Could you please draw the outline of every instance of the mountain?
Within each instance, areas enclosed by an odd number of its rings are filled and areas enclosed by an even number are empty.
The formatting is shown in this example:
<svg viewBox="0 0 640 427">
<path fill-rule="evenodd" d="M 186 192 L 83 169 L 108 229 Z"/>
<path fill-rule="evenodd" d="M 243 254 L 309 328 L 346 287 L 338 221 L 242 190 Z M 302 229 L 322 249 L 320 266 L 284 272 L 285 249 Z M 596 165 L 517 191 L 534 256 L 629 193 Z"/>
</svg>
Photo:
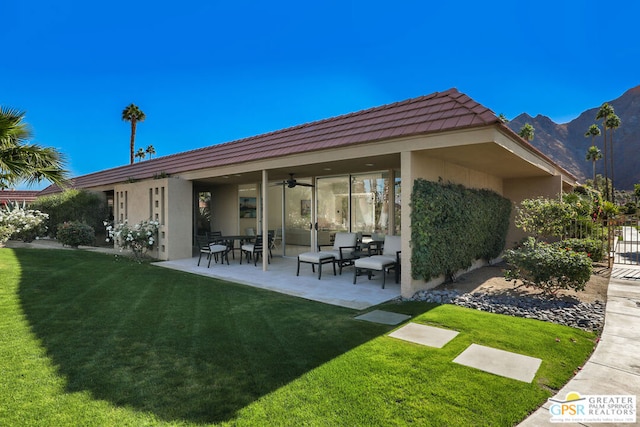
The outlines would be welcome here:
<svg viewBox="0 0 640 427">
<path fill-rule="evenodd" d="M 592 177 L 592 163 L 586 160 L 587 149 L 592 145 L 592 139 L 583 136 L 592 124 L 598 124 L 602 132 L 601 120 L 597 122 L 595 118 L 600 106 L 582 112 L 576 119 L 564 124 L 557 124 L 547 117 L 542 115 L 532 117 L 525 113 L 521 114 L 509 122 L 508 126 L 517 133 L 525 123 L 531 124 L 535 130 L 534 137 L 531 144 L 576 176 L 581 182 Z M 634 184 L 640 183 L 640 85 L 629 90 L 617 99 L 607 102 L 614 107 L 616 114 L 620 117 L 621 125 L 615 132 L 613 138 L 614 156 L 614 184 L 616 189 L 623 190 L 633 190 Z M 599 160 L 596 164 L 596 173 L 604 175 L 604 160 Z M 595 138 L 594 143 L 603 151 L 603 135 Z"/>
</svg>

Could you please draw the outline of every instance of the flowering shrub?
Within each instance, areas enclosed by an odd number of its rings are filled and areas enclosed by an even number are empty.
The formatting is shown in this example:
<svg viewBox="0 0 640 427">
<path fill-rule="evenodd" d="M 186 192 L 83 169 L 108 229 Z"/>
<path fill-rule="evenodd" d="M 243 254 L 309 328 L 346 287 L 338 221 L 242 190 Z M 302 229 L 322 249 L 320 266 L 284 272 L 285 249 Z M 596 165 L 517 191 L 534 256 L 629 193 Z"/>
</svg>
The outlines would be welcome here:
<svg viewBox="0 0 640 427">
<path fill-rule="evenodd" d="M 130 249 L 136 259 L 140 260 L 148 250 L 152 250 L 156 246 L 159 224 L 157 221 L 142 221 L 131 227 L 127 221 L 117 224 L 113 226 L 105 220 L 104 224 L 107 231 L 107 242 L 112 241 L 122 249 Z"/>
<path fill-rule="evenodd" d="M 521 280 L 524 285 L 541 289 L 546 294 L 554 294 L 558 291 L 564 289 L 583 290 L 592 273 L 592 262 L 585 252 L 576 252 L 565 247 L 553 245 L 542 242 L 536 242 L 534 238 L 529 238 L 520 248 L 506 251 L 504 259 L 511 265 L 511 269 L 505 271 L 505 278 L 509 281 Z"/>
<path fill-rule="evenodd" d="M 37 210 L 32 210 L 26 209 L 26 204 L 13 203 L 9 202 L 3 209 L 0 209 L 0 243 L 4 243 L 10 238 L 16 238 L 21 239 L 27 242 L 31 241 L 38 235 L 45 232 L 44 222 L 48 217 L 48 215 Z"/>
<path fill-rule="evenodd" d="M 78 221 L 72 221 L 70 222 L 64 222 L 63 224 L 59 224 L 57 228 L 57 233 L 56 237 L 59 242 L 66 246 L 70 246 L 76 248 L 80 245 L 93 245 L 95 238 L 95 232 L 93 227 Z"/>
<path fill-rule="evenodd" d="M 554 243 L 553 245 L 559 248 L 567 248 L 577 252 L 582 252 L 584 253 L 595 262 L 602 261 L 605 256 L 605 248 L 603 240 L 593 239 L 567 239 L 562 241 Z"/>
</svg>

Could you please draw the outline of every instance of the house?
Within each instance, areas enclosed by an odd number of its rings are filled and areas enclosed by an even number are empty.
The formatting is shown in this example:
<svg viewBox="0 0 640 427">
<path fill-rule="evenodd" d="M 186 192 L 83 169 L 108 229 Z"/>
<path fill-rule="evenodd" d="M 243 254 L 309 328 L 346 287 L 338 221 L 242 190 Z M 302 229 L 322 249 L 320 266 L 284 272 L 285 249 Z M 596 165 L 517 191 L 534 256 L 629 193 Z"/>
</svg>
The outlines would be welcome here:
<svg viewBox="0 0 640 427">
<path fill-rule="evenodd" d="M 319 243 L 326 243 L 331 233 L 344 230 L 411 236 L 410 200 L 413 182 L 418 178 L 456 183 L 467 187 L 490 189 L 515 202 L 535 196 L 554 196 L 573 187 L 576 179 L 512 131 L 491 111 L 455 89 L 445 91 L 239 140 L 158 158 L 77 177 L 72 180 L 72 187 L 104 192 L 117 221 L 136 222 L 151 218 L 161 223 L 157 258 L 165 260 L 192 257 L 193 236 L 203 227 L 229 234 L 244 234 L 247 228 L 280 231 L 282 238 L 280 250 L 285 256 L 311 250 Z M 411 246 L 408 238 L 402 240 L 402 296 L 411 296 L 415 291 L 435 285 L 411 277 Z M 518 231 L 512 228 L 508 241 L 516 241 Z M 60 191 L 52 185 L 43 194 Z M 211 208 L 205 213 L 201 207 L 207 205 Z M 262 269 L 269 269 L 265 260 Z"/>
<path fill-rule="evenodd" d="M 4 206 L 9 203 L 13 203 L 15 202 L 29 204 L 35 200 L 39 194 L 39 191 L 35 190 L 19 190 L 11 189 L 9 190 L 0 190 L 0 206 Z"/>
</svg>

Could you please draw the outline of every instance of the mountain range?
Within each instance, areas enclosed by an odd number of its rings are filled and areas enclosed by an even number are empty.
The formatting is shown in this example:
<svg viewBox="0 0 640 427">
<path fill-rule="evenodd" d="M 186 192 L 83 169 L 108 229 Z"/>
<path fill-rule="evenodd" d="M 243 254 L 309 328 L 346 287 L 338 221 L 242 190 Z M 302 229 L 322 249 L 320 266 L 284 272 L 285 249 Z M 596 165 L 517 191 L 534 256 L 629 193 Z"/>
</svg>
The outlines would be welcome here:
<svg viewBox="0 0 640 427">
<path fill-rule="evenodd" d="M 588 148 L 592 145 L 592 137 L 584 137 L 591 124 L 598 124 L 602 133 L 602 121 L 595 119 L 600 106 L 596 106 L 585 111 L 572 121 L 562 124 L 558 124 L 542 114 L 532 117 L 524 112 L 506 124 L 517 133 L 527 122 L 534 127 L 534 138 L 529 142 L 535 147 L 577 177 L 580 182 L 591 179 L 593 174 L 593 167 L 592 162 L 585 159 Z M 613 139 L 614 177 L 614 185 L 617 190 L 633 190 L 635 184 L 640 184 L 640 85 L 630 89 L 618 98 L 607 102 L 614 108 L 621 121 L 620 127 L 615 130 Z M 604 175 L 604 161 L 599 159 L 596 163 L 596 173 Z M 603 151 L 603 135 L 594 138 L 593 143 Z"/>
</svg>

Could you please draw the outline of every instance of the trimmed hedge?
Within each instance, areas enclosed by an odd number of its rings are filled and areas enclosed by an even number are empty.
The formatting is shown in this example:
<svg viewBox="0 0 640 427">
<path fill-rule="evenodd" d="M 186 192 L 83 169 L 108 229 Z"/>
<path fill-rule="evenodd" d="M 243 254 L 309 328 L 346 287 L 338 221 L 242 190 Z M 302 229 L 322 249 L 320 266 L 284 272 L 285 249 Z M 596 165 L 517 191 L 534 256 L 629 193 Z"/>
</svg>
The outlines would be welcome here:
<svg viewBox="0 0 640 427">
<path fill-rule="evenodd" d="M 504 249 L 512 205 L 509 200 L 490 190 L 469 189 L 460 185 L 436 183 L 418 178 L 414 183 L 411 199 L 412 211 L 411 215 L 412 227 L 411 235 L 412 251 L 412 275 L 414 279 L 422 278 L 427 281 L 443 274 L 450 278 L 458 271 L 470 267 L 475 260 L 480 259 L 490 260 L 499 256 Z"/>
<path fill-rule="evenodd" d="M 37 209 L 49 215 L 49 219 L 47 224 L 49 235 L 53 237 L 57 235 L 57 231 L 58 225 L 66 222 L 77 221 L 85 223 L 92 227 L 96 230 L 103 229 L 103 221 L 108 217 L 109 213 L 106 201 L 106 197 L 102 194 L 85 190 L 77 190 L 73 189 L 64 191 L 64 192 L 46 196 L 39 197 L 29 206 L 33 209 Z"/>
</svg>

